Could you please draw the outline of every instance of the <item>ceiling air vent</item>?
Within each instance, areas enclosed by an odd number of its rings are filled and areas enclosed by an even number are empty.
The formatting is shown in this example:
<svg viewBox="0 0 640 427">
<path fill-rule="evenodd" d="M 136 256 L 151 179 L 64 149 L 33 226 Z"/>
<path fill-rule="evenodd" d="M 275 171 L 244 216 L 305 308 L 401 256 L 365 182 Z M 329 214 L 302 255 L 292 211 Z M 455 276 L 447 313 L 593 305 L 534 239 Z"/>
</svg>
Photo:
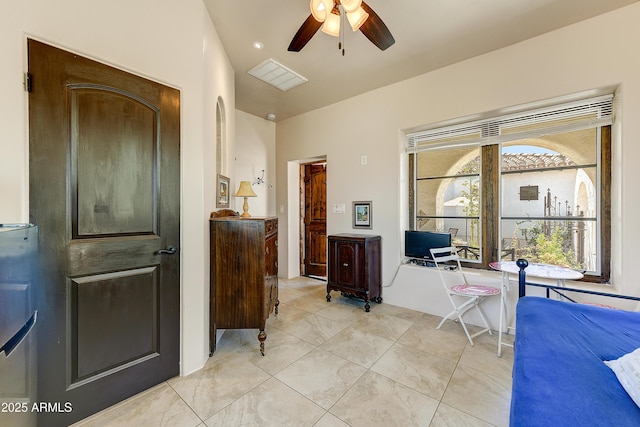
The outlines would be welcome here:
<svg viewBox="0 0 640 427">
<path fill-rule="evenodd" d="M 309 80 L 272 59 L 268 59 L 247 72 L 249 74 L 283 91 L 286 91 L 292 88 L 307 82 Z"/>
</svg>

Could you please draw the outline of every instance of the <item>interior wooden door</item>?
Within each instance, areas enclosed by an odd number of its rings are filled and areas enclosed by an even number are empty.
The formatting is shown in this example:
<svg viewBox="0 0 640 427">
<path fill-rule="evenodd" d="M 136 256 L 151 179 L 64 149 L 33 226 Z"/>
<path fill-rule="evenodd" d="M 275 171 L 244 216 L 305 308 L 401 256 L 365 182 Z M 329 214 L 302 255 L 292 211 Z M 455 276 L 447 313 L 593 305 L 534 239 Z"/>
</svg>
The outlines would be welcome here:
<svg viewBox="0 0 640 427">
<path fill-rule="evenodd" d="M 326 223 L 326 163 L 304 165 L 304 184 L 305 188 L 304 221 L 304 274 L 310 276 L 326 277 L 327 240 Z"/>
<path fill-rule="evenodd" d="M 179 91 L 34 40 L 28 40 L 29 73 L 32 84 L 29 96 L 30 168 L 30 220 L 39 227 L 40 274 L 37 299 L 39 318 L 36 332 L 38 337 L 38 402 L 60 403 L 54 409 L 39 413 L 38 425 L 65 426 L 174 376 L 179 373 L 179 285 L 180 197 L 180 95 Z"/>
</svg>

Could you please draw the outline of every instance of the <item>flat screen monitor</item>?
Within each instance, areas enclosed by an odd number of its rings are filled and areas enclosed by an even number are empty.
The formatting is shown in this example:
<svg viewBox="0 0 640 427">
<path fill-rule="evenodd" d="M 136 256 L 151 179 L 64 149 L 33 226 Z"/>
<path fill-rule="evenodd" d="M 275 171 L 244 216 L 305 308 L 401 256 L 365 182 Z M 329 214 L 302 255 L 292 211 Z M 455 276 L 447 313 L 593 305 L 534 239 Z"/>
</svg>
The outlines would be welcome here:
<svg viewBox="0 0 640 427">
<path fill-rule="evenodd" d="M 405 230 L 405 257 L 423 259 L 431 259 L 430 248 L 438 248 L 451 246 L 451 234 L 442 232 L 417 231 Z"/>
</svg>

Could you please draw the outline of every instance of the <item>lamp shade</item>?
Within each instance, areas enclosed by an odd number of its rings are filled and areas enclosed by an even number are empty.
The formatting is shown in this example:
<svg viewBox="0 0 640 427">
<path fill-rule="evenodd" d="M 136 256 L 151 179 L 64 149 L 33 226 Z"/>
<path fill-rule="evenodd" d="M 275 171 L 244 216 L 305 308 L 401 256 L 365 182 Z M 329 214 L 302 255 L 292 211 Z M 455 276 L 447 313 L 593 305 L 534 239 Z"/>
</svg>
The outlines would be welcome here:
<svg viewBox="0 0 640 427">
<path fill-rule="evenodd" d="M 368 18 L 369 14 L 361 7 L 352 12 L 347 12 L 347 17 L 350 24 L 353 30 L 353 31 L 357 31 Z"/>
<path fill-rule="evenodd" d="M 362 3 L 362 0 L 341 0 L 340 3 L 345 11 L 348 12 L 353 12 L 360 8 Z"/>
<path fill-rule="evenodd" d="M 315 19 L 319 22 L 324 22 L 325 18 L 331 11 L 333 7 L 333 0 L 310 0 L 310 7 L 311 13 Z"/>
<path fill-rule="evenodd" d="M 340 16 L 333 13 L 328 13 L 322 27 L 322 31 L 326 33 L 335 37 L 339 37 L 340 31 Z"/>
<path fill-rule="evenodd" d="M 255 192 L 253 190 L 250 182 L 248 181 L 241 181 L 240 184 L 239 188 L 235 195 L 237 197 L 255 197 L 257 196 Z"/>
</svg>

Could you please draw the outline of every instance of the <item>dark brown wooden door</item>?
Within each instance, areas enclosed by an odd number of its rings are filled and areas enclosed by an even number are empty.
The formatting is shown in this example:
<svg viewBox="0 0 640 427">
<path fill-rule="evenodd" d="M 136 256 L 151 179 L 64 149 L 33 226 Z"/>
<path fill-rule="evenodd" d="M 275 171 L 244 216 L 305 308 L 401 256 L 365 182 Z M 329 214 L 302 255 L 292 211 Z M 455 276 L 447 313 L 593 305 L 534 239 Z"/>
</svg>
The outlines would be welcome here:
<svg viewBox="0 0 640 427">
<path fill-rule="evenodd" d="M 304 227 L 304 275 L 326 277 L 326 243 L 327 239 L 326 224 L 326 163 L 320 164 L 308 164 L 304 166 L 305 204 Z"/>
<path fill-rule="evenodd" d="M 32 86 L 29 98 L 30 166 L 30 220 L 39 226 L 40 275 L 37 302 L 39 313 L 36 331 L 38 338 L 38 401 L 60 405 L 39 414 L 38 424 L 45 426 L 68 425 L 178 374 L 179 370 L 179 252 L 172 248 L 161 254 L 159 250 L 180 245 L 179 91 L 33 40 L 29 40 L 29 70 Z"/>
</svg>

